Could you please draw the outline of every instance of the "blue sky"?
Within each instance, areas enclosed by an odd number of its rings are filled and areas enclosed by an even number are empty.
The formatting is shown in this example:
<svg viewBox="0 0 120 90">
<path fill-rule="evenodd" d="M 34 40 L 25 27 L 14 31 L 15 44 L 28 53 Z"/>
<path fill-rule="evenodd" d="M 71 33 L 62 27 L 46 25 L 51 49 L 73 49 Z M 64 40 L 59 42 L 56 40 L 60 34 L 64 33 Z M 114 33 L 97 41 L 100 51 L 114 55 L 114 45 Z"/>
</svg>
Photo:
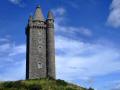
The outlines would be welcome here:
<svg viewBox="0 0 120 90">
<path fill-rule="evenodd" d="M 63 79 L 70 82 L 75 83 L 82 86 L 87 87 L 91 86 L 95 88 L 95 90 L 120 90 L 120 39 L 119 41 L 120 35 L 120 0 L 63 0 L 8 0 L 1 0 L 0 3 L 0 41 L 0 81 L 25 79 L 25 59 L 26 47 L 25 45 L 26 41 L 25 32 L 25 28 L 27 24 L 29 15 L 34 14 L 35 9 L 38 4 L 41 6 L 45 18 L 46 18 L 48 10 L 52 10 L 54 14 L 55 18 L 55 35 L 56 57 L 56 70 L 57 78 Z"/>
</svg>

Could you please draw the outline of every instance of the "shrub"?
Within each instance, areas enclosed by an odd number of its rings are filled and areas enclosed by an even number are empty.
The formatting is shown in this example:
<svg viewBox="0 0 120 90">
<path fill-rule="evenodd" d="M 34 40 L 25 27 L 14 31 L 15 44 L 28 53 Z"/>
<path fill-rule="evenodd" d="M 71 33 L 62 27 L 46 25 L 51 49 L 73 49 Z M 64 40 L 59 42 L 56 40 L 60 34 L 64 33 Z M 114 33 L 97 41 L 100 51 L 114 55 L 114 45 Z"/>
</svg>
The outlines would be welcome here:
<svg viewBox="0 0 120 90">
<path fill-rule="evenodd" d="M 57 81 L 56 79 L 56 84 L 58 85 L 67 86 L 67 83 L 63 80 L 58 79 Z"/>
<path fill-rule="evenodd" d="M 94 90 L 94 89 L 90 87 L 88 90 Z"/>
<path fill-rule="evenodd" d="M 28 90 L 42 90 L 42 87 L 41 86 L 36 84 L 31 84 L 33 85 L 29 85 Z"/>
<path fill-rule="evenodd" d="M 12 88 L 13 87 L 13 83 L 15 82 L 6 82 L 1 84 L 3 85 L 1 86 L 8 88 Z"/>
<path fill-rule="evenodd" d="M 69 87 L 68 87 L 64 90 L 76 90 L 76 89 Z"/>
</svg>

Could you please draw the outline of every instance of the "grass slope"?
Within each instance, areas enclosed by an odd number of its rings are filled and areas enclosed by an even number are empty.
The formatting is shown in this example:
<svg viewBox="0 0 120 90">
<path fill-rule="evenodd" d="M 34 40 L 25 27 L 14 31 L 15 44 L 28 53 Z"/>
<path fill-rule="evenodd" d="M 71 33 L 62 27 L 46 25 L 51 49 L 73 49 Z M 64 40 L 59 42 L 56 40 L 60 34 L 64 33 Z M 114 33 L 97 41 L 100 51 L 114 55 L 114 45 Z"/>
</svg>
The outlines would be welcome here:
<svg viewBox="0 0 120 90">
<path fill-rule="evenodd" d="M 92 89 L 88 89 L 72 84 L 68 83 L 63 80 L 59 80 L 49 79 L 37 79 L 35 80 L 26 80 L 16 81 L 12 82 L 14 81 L 6 82 L 1 82 L 0 85 L 0 90 L 94 90 Z"/>
</svg>

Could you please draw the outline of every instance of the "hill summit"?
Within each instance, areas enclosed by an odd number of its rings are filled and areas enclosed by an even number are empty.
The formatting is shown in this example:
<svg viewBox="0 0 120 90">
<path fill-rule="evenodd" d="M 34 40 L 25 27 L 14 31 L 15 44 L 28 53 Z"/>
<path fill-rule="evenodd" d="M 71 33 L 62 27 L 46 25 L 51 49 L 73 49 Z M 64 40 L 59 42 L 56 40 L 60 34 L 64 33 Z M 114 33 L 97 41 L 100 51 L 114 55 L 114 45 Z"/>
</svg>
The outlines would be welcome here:
<svg viewBox="0 0 120 90">
<path fill-rule="evenodd" d="M 12 81 L 5 82 L 1 82 L 0 85 L 0 90 L 95 90 L 91 88 L 87 89 L 73 84 L 65 82 L 64 80 L 60 80 L 60 79 L 57 80 L 45 78 L 44 79 L 40 79 L 28 80 Z"/>
</svg>

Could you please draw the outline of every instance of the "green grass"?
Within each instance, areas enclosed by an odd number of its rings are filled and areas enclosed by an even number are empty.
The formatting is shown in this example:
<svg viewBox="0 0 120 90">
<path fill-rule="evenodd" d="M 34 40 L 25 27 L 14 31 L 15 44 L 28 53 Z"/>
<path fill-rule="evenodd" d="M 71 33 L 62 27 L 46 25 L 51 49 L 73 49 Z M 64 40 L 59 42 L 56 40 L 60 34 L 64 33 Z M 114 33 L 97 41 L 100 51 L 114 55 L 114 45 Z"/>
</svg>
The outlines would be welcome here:
<svg viewBox="0 0 120 90">
<path fill-rule="evenodd" d="M 72 84 L 68 83 L 63 80 L 59 80 L 58 78 L 58 80 L 50 79 L 37 79 L 35 80 L 25 80 L 17 81 L 11 82 L 13 81 L 7 82 L 1 82 L 0 85 L 0 90 L 90 90 L 85 88 Z M 91 90 L 93 89 L 89 89 Z"/>
</svg>

